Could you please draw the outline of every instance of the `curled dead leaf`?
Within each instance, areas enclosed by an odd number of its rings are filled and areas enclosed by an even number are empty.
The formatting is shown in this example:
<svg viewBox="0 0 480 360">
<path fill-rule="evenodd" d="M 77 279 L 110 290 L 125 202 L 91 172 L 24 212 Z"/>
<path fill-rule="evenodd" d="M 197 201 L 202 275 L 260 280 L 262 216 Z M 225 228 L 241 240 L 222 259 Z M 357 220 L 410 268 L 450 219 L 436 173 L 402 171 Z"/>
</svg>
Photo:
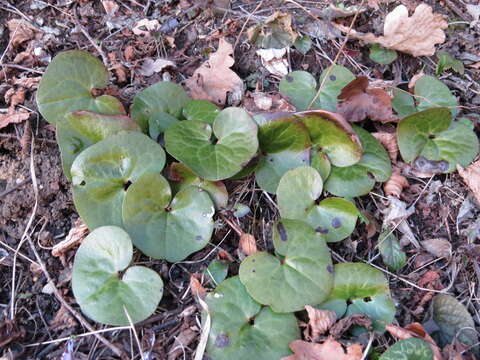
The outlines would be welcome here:
<svg viewBox="0 0 480 360">
<path fill-rule="evenodd" d="M 240 102 L 244 91 L 244 87 L 242 79 L 233 71 L 229 68 L 234 64 L 233 53 L 233 49 L 232 45 L 222 38 L 220 40 L 218 50 L 210 55 L 209 59 L 196 70 L 191 78 L 185 82 L 190 91 L 190 94 L 193 99 L 202 99 L 211 101 L 219 105 L 225 105 L 227 102 L 227 95 L 232 104 L 236 104 Z"/>
<path fill-rule="evenodd" d="M 9 125 L 9 124 L 20 123 L 28 119 L 30 115 L 28 112 L 19 111 L 17 112 L 4 114 L 0 114 L 0 129 L 1 129 Z"/>
<path fill-rule="evenodd" d="M 239 245 L 240 251 L 241 251 L 248 256 L 257 252 L 257 249 L 255 237 L 253 235 L 246 233 L 242 233 L 240 236 Z"/>
<path fill-rule="evenodd" d="M 331 336 L 335 338 L 340 338 L 351 326 L 356 325 L 364 327 L 368 329 L 368 330 L 372 330 L 372 323 L 371 319 L 366 316 L 362 314 L 352 314 L 339 320 L 336 324 L 331 327 L 330 332 Z"/>
<path fill-rule="evenodd" d="M 184 352 L 184 349 L 191 344 L 194 339 L 198 337 L 198 333 L 190 328 L 184 330 L 176 337 L 174 342 L 170 348 L 168 352 L 168 360 L 174 360 L 181 357 Z"/>
<path fill-rule="evenodd" d="M 286 48 L 279 49 L 271 48 L 269 49 L 259 49 L 256 53 L 260 56 L 262 64 L 271 74 L 281 77 L 288 75 L 288 62 L 286 58 L 285 59 L 286 53 Z"/>
<path fill-rule="evenodd" d="M 196 273 L 193 273 L 190 277 L 190 289 L 192 294 L 195 298 L 197 297 L 201 297 L 199 298 L 204 299 L 207 293 L 206 289 L 203 286 L 198 278 L 200 276 Z"/>
<path fill-rule="evenodd" d="M 399 198 L 404 188 L 409 186 L 409 182 L 405 177 L 401 175 L 399 168 L 394 168 L 390 177 L 384 184 L 384 191 L 386 195 L 390 195 Z"/>
<path fill-rule="evenodd" d="M 312 340 L 316 339 L 320 336 L 326 333 L 335 323 L 336 319 L 336 315 L 334 312 L 327 310 L 320 310 L 306 304 L 305 308 L 309 316 L 309 320 L 307 330 L 307 339 Z"/>
<path fill-rule="evenodd" d="M 422 77 L 425 75 L 422 70 L 420 73 L 414 75 L 410 80 L 408 84 L 408 89 L 413 92 L 415 87 L 416 82 Z"/>
<path fill-rule="evenodd" d="M 159 30 L 160 26 L 160 23 L 156 20 L 142 19 L 136 23 L 132 30 L 135 35 L 141 35 L 150 36 L 151 32 Z"/>
<path fill-rule="evenodd" d="M 424 247 L 426 251 L 438 258 L 450 258 L 452 255 L 452 248 L 451 244 L 447 239 L 439 238 L 431 238 L 433 239 L 428 239 L 420 242 L 423 247 Z"/>
<path fill-rule="evenodd" d="M 56 257 L 62 256 L 66 251 L 80 244 L 87 235 L 88 235 L 89 231 L 87 226 L 79 217 L 75 222 L 73 226 L 64 240 L 54 246 L 52 250 L 52 255 Z"/>
<path fill-rule="evenodd" d="M 379 88 L 368 88 L 369 82 L 367 77 L 363 76 L 359 76 L 343 88 L 338 98 L 340 101 L 337 108 L 337 112 L 350 122 L 356 122 L 361 121 L 367 118 L 384 123 L 395 121 L 399 119 L 393 114 L 390 94 Z"/>
<path fill-rule="evenodd" d="M 399 151 L 399 149 L 396 134 L 382 131 L 379 132 L 371 133 L 386 149 L 388 152 L 389 156 L 393 163 L 395 163 L 396 162 Z"/>
<path fill-rule="evenodd" d="M 346 347 L 346 353 L 341 343 L 329 337 L 325 342 L 321 344 L 308 342 L 300 340 L 296 340 L 290 343 L 290 347 L 295 354 L 282 358 L 282 360 L 354 360 L 358 360 L 362 359 L 363 353 L 362 346 L 359 344 L 354 344 Z"/>
<path fill-rule="evenodd" d="M 279 49 L 290 46 L 294 43 L 298 35 L 292 28 L 292 18 L 290 14 L 286 13 L 282 13 L 277 11 L 268 18 L 266 20 L 262 25 L 252 27 L 247 30 L 247 35 L 248 39 L 260 47 L 268 49 L 273 48 Z"/>
<path fill-rule="evenodd" d="M 10 37 L 10 42 L 12 47 L 15 48 L 24 43 L 35 38 L 36 34 L 40 31 L 24 19 L 12 19 L 7 22 L 7 26 L 9 31 Z"/>
<path fill-rule="evenodd" d="M 386 48 L 400 51 L 415 56 L 432 56 L 435 52 L 435 45 L 445 42 L 445 35 L 444 31 L 448 26 L 442 14 L 434 14 L 431 7 L 425 4 L 419 4 L 410 18 L 408 15 L 408 9 L 403 5 L 398 6 L 386 16 L 384 24 L 384 36 L 376 36 L 370 32 L 366 34 L 357 32 L 352 29 L 350 32 L 350 37 L 362 40 L 367 43 L 376 43 Z M 340 24 L 333 25 L 343 32 L 348 32 L 348 27 Z"/>
<path fill-rule="evenodd" d="M 465 183 L 469 188 L 472 192 L 479 205 L 480 205 L 480 160 L 473 163 L 466 168 L 463 168 L 459 165 L 457 165 L 457 169 L 460 175 Z"/>
</svg>

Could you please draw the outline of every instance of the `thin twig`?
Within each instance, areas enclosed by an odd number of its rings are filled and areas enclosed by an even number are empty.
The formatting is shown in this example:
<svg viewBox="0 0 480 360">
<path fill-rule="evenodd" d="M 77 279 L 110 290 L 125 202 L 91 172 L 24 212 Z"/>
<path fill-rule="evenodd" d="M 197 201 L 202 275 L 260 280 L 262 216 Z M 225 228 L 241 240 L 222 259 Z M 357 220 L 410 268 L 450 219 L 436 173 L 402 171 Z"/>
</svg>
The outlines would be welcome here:
<svg viewBox="0 0 480 360">
<path fill-rule="evenodd" d="M 252 13 L 249 14 L 242 27 L 237 37 L 233 47 L 233 51 L 235 51 L 237 45 L 244 30 L 246 26 L 252 17 L 255 13 L 261 6 L 263 4 L 263 0 L 261 0 Z"/>
<path fill-rule="evenodd" d="M 80 30 L 100 55 L 105 66 L 109 65 L 108 64 L 108 59 L 101 47 L 95 41 L 90 35 L 83 25 L 80 22 L 78 17 L 76 8 L 74 8 L 74 12 L 75 22 L 78 27 Z"/>
<path fill-rule="evenodd" d="M 29 175 L 29 177 L 19 183 L 15 185 L 11 188 L 6 190 L 1 193 L 0 194 L 0 198 L 1 198 L 9 194 L 26 184 L 30 182 L 31 181 L 31 177 Z"/>
<path fill-rule="evenodd" d="M 144 360 L 145 360 L 144 357 L 143 352 L 138 335 L 136 331 L 133 323 L 129 313 L 125 306 L 125 304 L 123 307 L 130 326 L 130 331 L 133 332 L 136 343 L 140 352 L 141 359 Z M 132 357 L 133 355 L 133 350 L 132 352 Z"/>
</svg>

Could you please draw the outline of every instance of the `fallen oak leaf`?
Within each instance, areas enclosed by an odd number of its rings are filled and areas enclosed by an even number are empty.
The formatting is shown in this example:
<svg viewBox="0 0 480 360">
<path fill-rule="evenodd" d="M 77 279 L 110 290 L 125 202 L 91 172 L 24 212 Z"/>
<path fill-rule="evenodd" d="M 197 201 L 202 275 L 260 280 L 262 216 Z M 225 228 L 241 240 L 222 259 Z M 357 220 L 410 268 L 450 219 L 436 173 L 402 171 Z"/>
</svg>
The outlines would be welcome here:
<svg viewBox="0 0 480 360">
<path fill-rule="evenodd" d="M 432 8 L 428 5 L 424 4 L 419 4 L 410 18 L 408 15 L 408 9 L 403 5 L 398 6 L 386 16 L 384 24 L 384 36 L 376 36 L 372 33 L 360 33 L 343 25 L 337 24 L 332 24 L 338 29 L 349 34 L 350 37 L 358 39 L 368 43 L 376 43 L 386 48 L 400 51 L 415 56 L 432 56 L 435 52 L 435 45 L 445 41 L 445 35 L 444 31 L 448 26 L 442 14 L 433 14 Z"/>
<path fill-rule="evenodd" d="M 479 205 L 480 205 L 480 160 L 478 160 L 467 167 L 468 168 L 463 168 L 459 165 L 457 165 L 457 169 L 460 175 L 465 183 L 469 188 L 473 194 Z"/>
<path fill-rule="evenodd" d="M 393 197 L 399 198 L 404 188 L 409 186 L 409 182 L 405 177 L 400 174 L 400 168 L 394 168 L 390 177 L 384 184 L 384 189 L 385 195 L 395 196 Z"/>
<path fill-rule="evenodd" d="M 384 90 L 379 88 L 368 88 L 369 81 L 367 77 L 363 76 L 359 76 L 343 88 L 338 98 L 340 102 L 337 107 L 337 112 L 339 113 L 350 122 L 358 122 L 367 118 L 384 123 L 398 121 L 398 119 L 393 113 L 390 95 Z"/>
<path fill-rule="evenodd" d="M 336 319 L 336 315 L 334 312 L 327 310 L 323 310 L 317 309 L 309 305 L 306 305 L 305 308 L 309 316 L 309 320 L 306 331 L 307 333 L 306 339 L 313 340 L 326 333 L 335 323 Z"/>
<path fill-rule="evenodd" d="M 295 354 L 283 358 L 280 360 L 333 360 L 331 359 L 340 360 L 358 360 L 362 359 L 363 353 L 362 346 L 359 344 L 354 344 L 346 347 L 346 352 L 340 343 L 330 337 L 325 342 L 321 344 L 308 342 L 300 340 L 294 340 L 289 346 Z"/>
<path fill-rule="evenodd" d="M 230 95 L 232 104 L 240 103 L 244 90 L 243 80 L 233 71 L 229 68 L 234 64 L 233 53 L 233 49 L 232 45 L 222 38 L 219 42 L 219 46 L 216 52 L 212 53 L 207 61 L 196 70 L 191 78 L 185 82 L 190 91 L 190 94 L 193 99 L 202 99 L 211 101 L 219 105 L 225 105 L 227 101 L 227 95 Z"/>
</svg>

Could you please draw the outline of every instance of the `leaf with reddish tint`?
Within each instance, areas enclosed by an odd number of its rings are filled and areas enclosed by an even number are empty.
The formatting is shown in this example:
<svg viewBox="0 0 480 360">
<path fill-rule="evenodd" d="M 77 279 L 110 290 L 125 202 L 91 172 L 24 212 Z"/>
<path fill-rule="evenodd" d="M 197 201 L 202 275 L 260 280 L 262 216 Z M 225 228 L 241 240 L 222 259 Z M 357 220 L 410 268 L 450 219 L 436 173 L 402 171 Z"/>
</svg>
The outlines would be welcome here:
<svg viewBox="0 0 480 360">
<path fill-rule="evenodd" d="M 201 315 L 204 324 L 208 317 L 211 316 L 211 326 L 206 350 L 209 357 L 213 360 L 249 359 L 262 360 L 277 360 L 292 353 L 287 345 L 292 341 L 301 337 L 296 318 L 293 313 L 283 314 L 274 313 L 269 307 L 263 307 L 250 297 L 237 275 L 221 282 L 214 291 L 208 294 L 205 300 L 209 310 Z"/>
<path fill-rule="evenodd" d="M 281 360 L 361 360 L 363 356 L 362 346 L 359 344 L 355 344 L 348 346 L 345 351 L 343 345 L 330 337 L 323 343 L 313 343 L 300 340 L 296 340 L 290 343 L 290 347 L 295 354 L 284 358 Z"/>
<path fill-rule="evenodd" d="M 284 219 L 275 224 L 274 229 L 273 241 L 276 253 L 283 258 L 281 259 L 265 252 L 257 252 L 244 259 L 239 270 L 240 280 L 245 286 L 249 294 L 257 301 L 262 304 L 271 306 L 275 312 L 284 313 L 302 310 L 306 305 L 314 305 L 320 303 L 328 297 L 333 282 L 332 265 L 329 250 L 322 235 L 317 232 L 307 224 L 301 221 Z"/>
<path fill-rule="evenodd" d="M 392 111 L 392 107 L 390 95 L 382 89 L 378 88 L 368 88 L 368 78 L 364 76 L 359 76 L 342 89 L 342 91 L 338 97 L 340 101 L 337 110 L 348 122 L 358 122 L 368 118 L 374 121 L 378 121 L 383 123 L 395 121 L 397 120 Z"/>
</svg>

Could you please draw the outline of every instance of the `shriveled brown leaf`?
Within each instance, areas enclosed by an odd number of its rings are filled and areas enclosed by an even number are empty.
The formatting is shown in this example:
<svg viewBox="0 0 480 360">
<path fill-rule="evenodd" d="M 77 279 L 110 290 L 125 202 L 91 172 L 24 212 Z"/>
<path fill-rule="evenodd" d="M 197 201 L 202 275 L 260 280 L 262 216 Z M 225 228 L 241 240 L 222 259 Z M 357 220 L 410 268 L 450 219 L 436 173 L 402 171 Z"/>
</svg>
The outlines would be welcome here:
<svg viewBox="0 0 480 360">
<path fill-rule="evenodd" d="M 335 323 L 336 319 L 336 315 L 334 312 L 327 310 L 320 310 L 306 304 L 305 308 L 308 314 L 309 318 L 307 329 L 308 336 L 307 339 L 312 340 L 316 339 L 320 336 L 326 333 Z"/>
<path fill-rule="evenodd" d="M 367 235 L 366 235 L 368 240 L 369 239 L 373 237 L 374 235 L 380 231 L 380 225 L 374 216 L 369 212 L 365 210 L 361 212 L 368 220 L 369 221 L 366 225 Z"/>
<path fill-rule="evenodd" d="M 74 328 L 77 324 L 76 320 L 75 319 L 69 311 L 63 306 L 61 306 L 59 310 L 56 312 L 55 316 L 51 322 L 50 323 L 50 329 L 57 331 Z"/>
<path fill-rule="evenodd" d="M 346 353 L 341 344 L 332 338 L 328 338 L 325 342 L 321 344 L 308 342 L 300 340 L 296 340 L 290 343 L 290 347 L 295 354 L 282 358 L 282 360 L 361 360 L 363 353 L 362 346 L 359 344 L 354 344 L 346 347 Z"/>
<path fill-rule="evenodd" d="M 384 191 L 386 195 L 390 195 L 399 198 L 404 188 L 409 187 L 409 182 L 405 177 L 400 174 L 401 170 L 395 166 L 390 177 L 384 184 Z"/>
<path fill-rule="evenodd" d="M 459 165 L 457 165 L 457 169 L 460 175 L 465 183 L 469 188 L 472 192 L 479 205 L 480 205 L 480 160 L 473 163 L 466 168 L 463 168 Z"/>
<path fill-rule="evenodd" d="M 107 15 L 113 15 L 118 11 L 119 7 L 119 6 L 115 1 L 111 0 L 103 0 L 101 1 Z"/>
<path fill-rule="evenodd" d="M 330 330 L 330 334 L 335 338 L 340 338 L 344 332 L 346 332 L 351 326 L 355 325 L 362 326 L 370 330 L 372 329 L 372 322 L 369 318 L 364 315 L 360 314 L 353 314 L 339 320 L 336 324 L 332 326 Z"/>
<path fill-rule="evenodd" d="M 243 99 L 243 106 L 248 112 L 252 113 L 265 112 L 263 111 L 274 112 L 290 112 L 295 110 L 294 108 L 281 94 L 277 93 L 269 94 L 258 91 L 253 92 L 247 92 Z"/>
<path fill-rule="evenodd" d="M 32 25 L 24 19 L 12 19 L 7 22 L 7 26 L 9 31 L 10 37 L 10 42 L 12 47 L 15 48 L 27 41 L 32 40 L 36 35 L 39 31 Z"/>
<path fill-rule="evenodd" d="M 393 114 L 390 95 L 382 89 L 378 88 L 368 88 L 369 81 L 367 77 L 363 76 L 359 76 L 343 88 L 338 98 L 340 101 L 337 108 L 337 112 L 350 122 L 356 122 L 361 121 L 367 118 L 384 123 L 398 120 L 398 118 Z"/>
<path fill-rule="evenodd" d="M 0 113 L 0 129 L 1 129 L 9 125 L 9 124 L 20 123 L 28 119 L 30 115 L 28 112 L 18 111 L 18 112 L 3 114 Z"/>
<path fill-rule="evenodd" d="M 408 325 L 404 328 L 391 324 L 386 324 L 386 330 L 393 336 L 401 340 L 408 339 L 414 337 L 420 338 L 427 342 L 431 348 L 434 356 L 434 360 L 443 360 L 443 357 L 439 348 L 436 343 L 431 337 L 424 329 L 421 324 L 417 323 L 413 323 Z"/>
<path fill-rule="evenodd" d="M 298 34 L 292 29 L 292 15 L 290 14 L 276 11 L 276 12 L 266 19 L 264 23 L 258 26 L 253 26 L 247 30 L 247 36 L 250 41 L 263 48 L 276 48 L 278 49 L 286 47 L 293 44 L 298 36 Z"/>
<path fill-rule="evenodd" d="M 191 344 L 194 339 L 198 336 L 198 333 L 189 328 L 187 328 L 180 333 L 176 338 L 168 353 L 168 360 L 174 360 L 180 357 L 184 353 L 183 349 Z"/>
<path fill-rule="evenodd" d="M 241 251 L 248 256 L 253 254 L 257 252 L 257 249 L 255 237 L 253 235 L 246 233 L 242 233 L 240 236 L 239 245 L 240 251 Z"/>
<path fill-rule="evenodd" d="M 8 344 L 20 339 L 24 338 L 26 334 L 25 328 L 22 326 L 18 326 L 15 320 L 6 319 L 4 318 L 0 323 L 0 348 L 4 348 Z"/>
<path fill-rule="evenodd" d="M 431 238 L 433 239 L 428 239 L 420 242 L 423 247 L 424 247 L 426 251 L 438 258 L 444 257 L 445 258 L 450 258 L 452 255 L 452 248 L 451 244 L 447 239 L 441 238 Z"/>
<path fill-rule="evenodd" d="M 87 235 L 88 235 L 89 231 L 87 226 L 79 217 L 75 222 L 73 226 L 64 240 L 54 246 L 52 250 L 52 255 L 56 257 L 62 256 L 66 251 L 80 244 Z"/>
<path fill-rule="evenodd" d="M 176 67 L 175 63 L 170 60 L 164 59 L 158 59 L 154 60 L 151 58 L 146 58 L 139 69 L 139 73 L 144 76 L 150 76 L 154 74 L 155 73 L 159 73 L 163 71 L 168 68 L 174 68 Z"/>
<path fill-rule="evenodd" d="M 198 278 L 200 276 L 196 273 L 195 273 L 190 276 L 190 288 L 191 292 L 194 297 L 199 297 L 203 299 L 206 295 L 207 291 L 206 290 L 203 286 Z"/>
<path fill-rule="evenodd" d="M 209 59 L 195 71 L 192 77 L 185 82 L 190 91 L 190 94 L 193 99 L 203 99 L 208 100 L 220 105 L 225 105 L 227 102 L 227 96 L 229 96 L 232 104 L 237 104 L 241 100 L 244 90 L 243 80 L 233 71 L 229 68 L 234 64 L 233 53 L 233 49 L 232 45 L 222 38 L 220 40 L 218 50 L 210 55 Z"/>
<path fill-rule="evenodd" d="M 367 43 L 376 43 L 386 48 L 400 51 L 415 56 L 432 56 L 435 52 L 435 45 L 445 42 L 445 35 L 444 31 L 448 26 L 442 14 L 434 14 L 431 7 L 425 4 L 419 4 L 410 18 L 408 15 L 408 9 L 403 5 L 398 6 L 386 16 L 384 24 L 384 36 L 377 36 L 372 33 L 360 33 L 352 29 L 350 32 L 350 37 L 359 39 Z M 333 25 L 344 32 L 348 32 L 348 27 L 340 24 Z"/>
<path fill-rule="evenodd" d="M 12 87 L 6 92 L 4 96 L 5 100 L 6 103 L 10 105 L 10 108 L 13 110 L 18 105 L 19 105 L 23 104 L 25 100 L 26 90 L 26 89 L 22 87 L 14 88 Z"/>
<path fill-rule="evenodd" d="M 33 90 L 37 89 L 41 77 L 34 77 L 32 78 L 23 78 L 15 79 L 14 81 L 14 85 L 20 86 L 25 88 L 29 90 Z"/>
<path fill-rule="evenodd" d="M 386 149 L 388 152 L 389 156 L 393 163 L 396 163 L 397 158 L 399 151 L 399 149 L 396 134 L 383 131 L 372 133 L 371 133 Z"/>
</svg>

